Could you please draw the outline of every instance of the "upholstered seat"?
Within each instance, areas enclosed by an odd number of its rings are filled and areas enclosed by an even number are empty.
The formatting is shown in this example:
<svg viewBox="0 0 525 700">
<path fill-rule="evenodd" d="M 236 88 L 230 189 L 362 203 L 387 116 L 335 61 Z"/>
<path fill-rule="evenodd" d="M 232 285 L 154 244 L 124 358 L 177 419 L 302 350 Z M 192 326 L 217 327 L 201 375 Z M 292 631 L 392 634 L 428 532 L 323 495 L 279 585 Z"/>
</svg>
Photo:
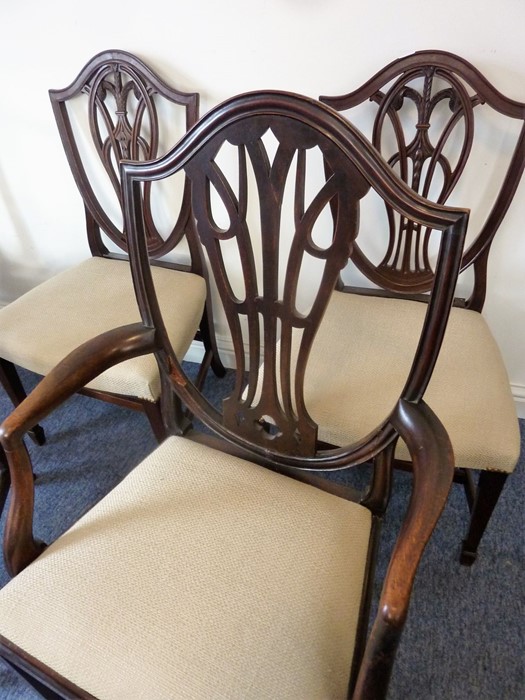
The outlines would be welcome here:
<svg viewBox="0 0 525 700">
<path fill-rule="evenodd" d="M 14 578 L 0 593 L 1 635 L 101 700 L 200 698 L 316 700 L 346 697 L 368 548 L 372 515 L 366 508 L 187 439 L 170 437 L 108 496 L 44 552 L 34 564 Z M 91 636 L 85 625 L 98 629 L 88 646 L 78 642 Z M 39 625 L 31 624 L 38 613 Z"/>
<path fill-rule="evenodd" d="M 44 376 L 68 353 L 81 343 L 107 330 L 141 320 L 134 294 L 129 264 L 124 261 L 93 257 L 55 276 L 0 310 L 0 356 Z M 206 295 L 205 279 L 198 275 L 154 266 L 153 271 L 158 296 L 167 324 L 174 351 L 182 360 L 192 341 L 201 321 Z M 134 396 L 153 402 L 158 400 L 160 393 L 160 380 L 155 358 L 151 355 L 129 360 L 106 371 L 89 384 L 89 388 L 105 392 Z M 52 329 L 49 327 L 50 313 L 55 322 Z"/>
<path fill-rule="evenodd" d="M 310 413 L 319 426 L 319 439 L 337 445 L 352 442 L 365 436 L 390 414 L 402 389 L 414 357 L 427 305 L 416 301 L 334 292 L 315 340 L 305 380 L 305 401 Z M 452 308 L 442 347 L 426 395 L 426 402 L 441 418 L 451 440 L 457 466 L 472 469 L 493 469 L 496 463 L 501 471 L 512 472 L 519 456 L 520 438 L 518 421 L 506 371 L 499 349 L 482 315 L 476 312 L 458 308 Z M 397 446 L 396 457 L 403 460 L 410 459 L 406 446 L 400 441 Z M 333 365 L 326 363 L 326 356 L 332 357 Z"/>
</svg>

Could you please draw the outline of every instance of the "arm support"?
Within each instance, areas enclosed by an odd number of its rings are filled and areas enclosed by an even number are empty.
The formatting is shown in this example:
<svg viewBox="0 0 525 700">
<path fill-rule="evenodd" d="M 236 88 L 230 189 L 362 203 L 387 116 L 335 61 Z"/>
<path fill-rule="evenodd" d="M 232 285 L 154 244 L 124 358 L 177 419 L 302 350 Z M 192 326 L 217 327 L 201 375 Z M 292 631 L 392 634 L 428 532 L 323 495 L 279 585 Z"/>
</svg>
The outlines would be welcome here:
<svg viewBox="0 0 525 700">
<path fill-rule="evenodd" d="M 445 429 L 430 408 L 425 403 L 413 404 L 401 399 L 390 421 L 409 448 L 413 464 L 413 488 L 406 516 L 394 548 L 382 591 L 377 614 L 365 650 L 364 656 L 353 697 L 375 699 L 385 697 L 396 651 L 407 614 L 409 602 L 417 568 L 427 543 L 446 503 L 453 479 L 454 461 L 451 444 Z"/>
</svg>

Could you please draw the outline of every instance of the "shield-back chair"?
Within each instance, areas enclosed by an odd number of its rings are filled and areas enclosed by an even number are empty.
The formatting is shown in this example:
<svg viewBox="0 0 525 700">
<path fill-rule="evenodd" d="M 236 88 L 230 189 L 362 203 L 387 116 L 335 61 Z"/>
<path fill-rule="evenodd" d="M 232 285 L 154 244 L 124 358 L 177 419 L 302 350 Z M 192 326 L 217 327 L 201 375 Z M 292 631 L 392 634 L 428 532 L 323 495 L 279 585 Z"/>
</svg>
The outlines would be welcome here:
<svg viewBox="0 0 525 700">
<path fill-rule="evenodd" d="M 182 93 L 170 87 L 136 57 L 124 51 L 105 51 L 92 58 L 69 87 L 49 93 L 59 132 L 72 173 L 84 203 L 88 243 L 92 257 L 37 286 L 0 311 L 0 378 L 18 401 L 25 396 L 21 384 L 17 383 L 15 364 L 45 376 L 69 350 L 104 331 L 139 319 L 127 258 L 127 233 L 123 224 L 119 163 L 123 159 L 149 160 L 162 154 L 173 142 L 173 133 L 163 134 L 168 124 L 177 124 L 180 136 L 198 120 L 198 93 Z M 182 360 L 196 334 L 204 341 L 205 350 L 202 371 L 203 375 L 210 363 L 219 375 L 224 371 L 217 352 L 214 331 L 205 308 L 206 284 L 199 261 L 190 250 L 183 262 L 172 253 L 184 238 L 191 221 L 188 190 L 182 183 L 172 195 L 181 205 L 170 221 L 163 220 L 161 194 L 146 186 L 143 194 L 147 220 L 149 256 L 159 262 L 154 271 L 158 285 L 159 303 L 166 304 L 166 323 L 176 355 Z M 157 438 L 161 440 L 166 435 L 160 409 L 160 381 L 153 357 L 135 358 L 121 367 L 113 367 L 82 389 L 83 393 L 145 412 Z"/>
<path fill-rule="evenodd" d="M 467 61 L 443 51 L 420 51 L 392 62 L 358 89 L 346 95 L 319 99 L 351 118 L 358 118 L 360 127 L 401 178 L 418 193 L 440 203 L 450 201 L 471 207 L 476 226 L 471 225 L 461 264 L 460 284 L 446 335 L 426 399 L 442 421 L 451 439 L 457 467 L 455 480 L 464 483 L 470 512 L 470 523 L 461 550 L 461 563 L 471 565 L 476 559 L 478 546 L 508 475 L 514 470 L 520 454 L 520 436 L 515 406 L 504 361 L 482 312 L 486 294 L 488 257 L 493 240 L 517 190 L 525 163 L 525 105 L 503 96 Z M 416 345 L 425 310 L 421 302 L 434 282 L 433 255 L 435 251 L 432 229 L 397 216 L 387 204 L 385 220 L 377 224 L 385 233 L 373 238 L 375 247 L 366 246 L 372 239 L 366 234 L 352 248 L 351 264 L 329 306 L 324 332 L 319 334 L 311 363 L 319 369 L 310 373 L 305 390 L 311 408 L 320 425 L 320 436 L 329 443 L 344 444 L 369 428 L 393 404 Z M 370 351 L 370 368 L 349 368 L 346 360 L 361 341 L 344 321 L 346 315 L 362 318 L 363 342 Z M 341 419 L 343 412 L 326 398 L 339 391 L 349 413 L 362 412 L 361 420 L 345 426 Z M 370 379 L 390 388 L 376 403 L 368 401 Z M 399 466 L 406 466 L 410 456 L 401 441 L 395 451 Z M 509 152 L 507 171 L 498 179 L 495 162 Z M 323 372 L 326 351 L 341 372 Z M 373 345 L 366 328 L 371 321 L 379 331 Z M 389 359 L 377 369 L 386 347 Z M 483 178 L 483 163 L 489 163 L 488 178 Z M 360 274 L 367 278 L 366 286 L 360 286 Z M 486 211 L 477 211 L 482 203 L 488 204 Z"/>
<path fill-rule="evenodd" d="M 164 157 L 149 163 L 123 163 L 122 170 L 131 263 L 142 319 L 88 341 L 57 366 L 1 426 L 1 440 L 8 456 L 13 485 L 4 541 L 4 557 L 13 578 L 0 592 L 0 656 L 51 697 L 116 698 L 304 698 L 384 698 L 407 609 L 417 565 L 450 491 L 454 462 L 446 432 L 422 398 L 437 357 L 455 287 L 467 217 L 466 211 L 428 203 L 400 182 L 365 138 L 334 111 L 315 101 L 289 93 L 265 92 L 240 95 L 213 109 Z M 442 232 L 433 294 L 407 380 L 390 412 L 361 440 L 339 448 L 320 449 L 316 425 L 304 402 L 303 384 L 312 342 L 358 231 L 360 201 L 369 188 L 409 219 Z M 154 351 L 163 381 L 209 430 L 169 437 L 104 499 L 47 549 L 33 534 L 31 466 L 22 441 L 23 433 L 57 404 L 114 363 Z M 142 195 L 145 184 L 167 180 L 184 169 L 191 184 L 195 229 L 211 270 L 231 333 L 236 361 L 234 389 L 219 409 L 213 406 L 184 372 L 169 339 L 147 250 L 147 218 Z M 383 585 L 377 616 L 368 636 L 369 599 L 380 520 L 388 500 L 393 451 L 398 437 L 405 442 L 414 463 L 411 499 Z M 325 470 L 348 470 L 368 459 L 374 463 L 370 485 L 361 493 L 322 477 Z M 168 426 L 173 403 L 162 393 Z"/>
</svg>

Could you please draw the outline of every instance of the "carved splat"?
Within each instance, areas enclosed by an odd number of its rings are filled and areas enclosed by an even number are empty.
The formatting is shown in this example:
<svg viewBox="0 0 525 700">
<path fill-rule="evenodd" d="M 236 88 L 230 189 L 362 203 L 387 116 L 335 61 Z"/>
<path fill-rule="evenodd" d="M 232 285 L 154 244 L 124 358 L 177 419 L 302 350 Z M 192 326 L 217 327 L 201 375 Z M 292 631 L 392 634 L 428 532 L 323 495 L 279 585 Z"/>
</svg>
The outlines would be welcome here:
<svg viewBox="0 0 525 700">
<path fill-rule="evenodd" d="M 383 134 L 387 120 L 395 137 L 395 147 L 387 155 L 388 162 L 396 171 L 404 182 L 420 195 L 428 198 L 433 184 L 437 181 L 439 190 L 432 198 L 439 203 L 445 203 L 465 168 L 471 149 L 473 134 L 473 107 L 480 102 L 476 94 L 471 97 L 460 82 L 442 74 L 434 66 L 425 66 L 406 73 L 385 92 L 379 91 L 371 98 L 379 107 L 373 126 L 373 143 L 384 155 Z M 384 257 L 377 267 L 378 273 L 390 278 L 392 286 L 398 285 L 402 289 L 407 278 L 428 288 L 432 283 L 434 272 L 429 253 L 431 230 L 403 217 L 395 217 L 391 207 L 386 207 L 390 231 L 388 247 Z M 446 146 L 453 136 L 462 141 L 454 163 L 446 155 Z M 435 116 L 440 111 L 440 131 L 430 136 L 430 129 Z M 406 113 L 418 115 L 416 123 L 408 121 L 405 117 Z M 356 257 L 362 268 L 367 265 L 358 251 Z"/>
<path fill-rule="evenodd" d="M 237 369 L 237 382 L 234 393 L 224 402 L 224 423 L 233 430 L 260 444 L 279 443 L 294 454 L 314 454 L 317 428 L 308 415 L 303 398 L 303 381 L 306 364 L 315 333 L 341 269 L 345 266 L 358 228 L 358 202 L 368 189 L 367 183 L 352 164 L 327 139 L 310 127 L 282 117 L 267 116 L 235 124 L 207 143 L 186 169 L 192 184 L 192 199 L 198 235 L 206 250 L 234 343 Z M 318 148 L 330 169 L 330 174 L 320 181 L 317 193 L 307 192 L 309 155 Z M 235 259 L 241 266 L 244 293 L 240 297 L 229 277 L 231 271 L 221 243 L 231 241 L 236 247 Z M 313 241 L 313 230 L 326 207 L 336 210 L 335 222 L 324 247 Z M 237 152 L 237 180 L 232 183 L 219 164 L 221 149 L 233 145 Z M 315 260 L 322 268 L 314 291 L 311 282 L 300 275 L 307 258 Z M 308 284 L 312 301 L 306 313 L 300 313 L 298 300 L 303 284 Z M 218 197 L 230 223 L 222 227 L 217 224 L 212 202 Z M 274 156 L 270 154 L 265 141 L 266 136 L 277 142 Z M 251 229 L 249 211 L 257 211 L 258 223 Z M 288 218 L 283 210 L 288 204 L 293 212 Z M 292 194 L 292 202 L 284 198 L 287 188 Z M 260 228 L 260 251 L 255 249 Z M 245 358 L 245 346 L 250 348 L 248 363 Z M 282 247 L 289 251 L 286 260 L 282 255 Z M 293 222 L 294 230 L 287 230 L 287 222 Z"/>
<path fill-rule="evenodd" d="M 143 160 L 154 158 L 157 154 L 158 140 L 158 121 L 151 87 L 141 83 L 131 70 L 121 63 L 115 62 L 107 64 L 103 70 L 96 74 L 90 84 L 85 85 L 83 90 L 89 97 L 89 108 L 91 132 L 95 146 L 102 162 L 111 180 L 120 199 L 120 187 L 118 169 L 118 164 L 122 159 Z M 113 109 L 110 111 L 110 97 L 113 97 Z M 144 128 L 145 123 L 152 126 Z"/>
<path fill-rule="evenodd" d="M 502 185 L 480 230 L 476 232 L 463 256 L 461 271 L 474 265 L 474 281 L 471 295 L 464 303 L 469 308 L 480 311 L 483 305 L 486 291 L 486 268 L 491 243 L 514 195 L 525 165 L 525 106 L 502 95 L 468 62 L 450 53 L 438 51 L 421 51 L 392 62 L 358 89 L 346 95 L 319 98 L 339 111 L 349 110 L 369 100 L 377 105 L 371 138 L 374 144 L 404 182 L 419 194 L 441 204 L 446 203 L 465 170 L 472 148 L 476 115 L 480 109 L 491 109 L 500 114 L 502 131 L 508 128 L 505 118 L 516 119 L 523 123 Z M 386 290 L 414 294 L 429 291 L 434 281 L 435 267 L 431 249 L 432 229 L 411 223 L 404 217 L 397 217 L 387 205 L 388 235 L 385 251 L 378 263 L 371 260 L 358 243 L 353 247 L 352 260 L 368 279 Z"/>
<path fill-rule="evenodd" d="M 69 101 L 86 95 L 89 129 L 93 148 L 101 163 L 114 191 L 118 205 L 122 210 L 122 198 L 119 167 L 121 160 L 151 160 L 161 155 L 159 144 L 159 106 L 164 101 L 182 106 L 186 113 L 186 127 L 193 125 L 198 117 L 198 95 L 194 93 L 183 93 L 173 89 L 164 83 L 144 64 L 135 57 L 124 52 L 114 51 L 96 56 L 85 68 L 73 84 L 64 90 L 51 90 L 50 95 L 60 133 L 69 162 L 85 204 L 89 240 L 92 254 L 103 255 L 109 253 L 101 236 L 101 230 L 120 250 L 127 251 L 127 233 L 109 213 L 97 193 L 99 184 L 89 178 L 94 176 L 86 170 L 77 139 L 88 135 L 77 133 L 72 125 Z M 160 257 L 173 249 L 183 237 L 189 216 L 189 193 L 187 187 L 182 196 L 181 210 L 170 232 L 161 232 L 156 224 L 152 208 L 151 182 L 143 186 L 144 214 L 150 255 Z"/>
</svg>

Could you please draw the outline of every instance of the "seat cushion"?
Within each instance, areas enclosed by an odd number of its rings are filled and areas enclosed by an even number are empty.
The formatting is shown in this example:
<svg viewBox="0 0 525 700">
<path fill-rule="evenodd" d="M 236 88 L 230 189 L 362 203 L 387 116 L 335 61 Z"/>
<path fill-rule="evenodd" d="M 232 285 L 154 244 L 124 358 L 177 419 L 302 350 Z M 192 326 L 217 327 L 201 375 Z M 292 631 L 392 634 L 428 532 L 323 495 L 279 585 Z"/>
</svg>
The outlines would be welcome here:
<svg viewBox="0 0 525 700">
<path fill-rule="evenodd" d="M 414 356 L 427 307 L 425 303 L 334 292 L 314 344 L 305 380 L 305 401 L 310 413 L 319 426 L 319 438 L 335 445 L 351 443 L 366 435 L 388 416 L 403 388 Z M 512 472 L 517 462 L 520 449 L 519 426 L 508 377 L 499 349 L 482 315 L 465 309 L 453 308 L 440 354 L 425 399 L 443 423 L 450 436 L 458 467 Z M 409 452 L 400 440 L 395 455 L 401 459 L 409 459 Z"/>
<path fill-rule="evenodd" d="M 85 341 L 101 333 L 119 326 L 140 321 L 140 317 L 132 283 L 130 268 L 128 262 L 95 257 L 61 273 L 34 288 L 7 306 L 0 310 L 0 356 L 32 371 L 45 375 L 67 354 Z M 157 294 L 165 322 L 175 352 L 181 360 L 189 347 L 201 320 L 206 294 L 205 281 L 197 275 L 158 267 L 152 267 Z M 155 358 L 151 355 L 129 360 L 106 371 L 89 384 L 89 388 L 156 401 L 160 394 L 160 382 Z"/>
<path fill-rule="evenodd" d="M 184 438 L 169 438 L 113 491 L 0 591 L 0 634 L 101 700 L 200 698 L 313 700 L 345 697 L 347 688 L 371 527 L 371 514 L 363 507 Z"/>
</svg>

